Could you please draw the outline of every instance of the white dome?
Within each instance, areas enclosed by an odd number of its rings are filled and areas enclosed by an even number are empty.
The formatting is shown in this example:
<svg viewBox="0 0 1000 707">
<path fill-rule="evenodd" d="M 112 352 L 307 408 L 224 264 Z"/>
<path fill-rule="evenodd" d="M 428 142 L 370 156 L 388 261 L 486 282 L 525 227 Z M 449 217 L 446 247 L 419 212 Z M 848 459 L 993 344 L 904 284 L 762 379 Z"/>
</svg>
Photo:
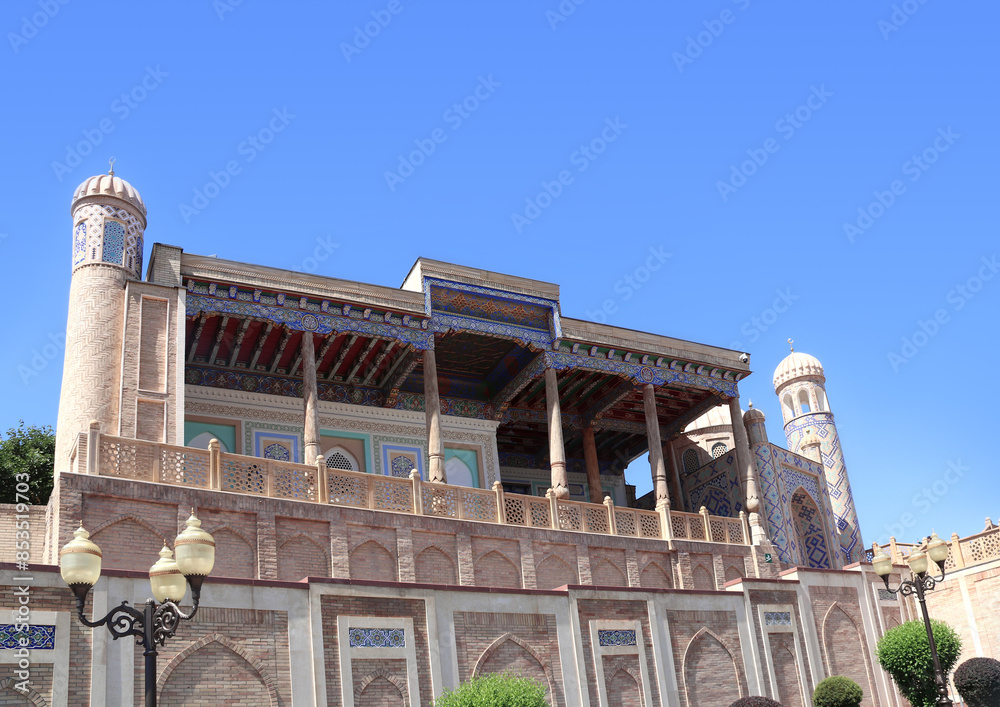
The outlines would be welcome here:
<svg viewBox="0 0 1000 707">
<path fill-rule="evenodd" d="M 808 354 L 792 351 L 777 367 L 774 374 L 773 384 L 776 391 L 786 383 L 795 379 L 808 376 L 816 376 L 825 379 L 823 367 L 819 360 Z"/>
<path fill-rule="evenodd" d="M 73 196 L 71 211 L 75 211 L 76 207 L 81 200 L 92 203 L 104 201 L 109 197 L 133 206 L 144 223 L 147 212 L 143 201 L 137 190 L 129 182 L 111 174 L 104 174 L 91 177 L 80 184 Z"/>
<path fill-rule="evenodd" d="M 686 426 L 683 431 L 685 433 L 694 433 L 701 429 L 720 426 L 728 426 L 732 424 L 729 407 L 726 403 L 712 408 L 707 411 Z"/>
</svg>

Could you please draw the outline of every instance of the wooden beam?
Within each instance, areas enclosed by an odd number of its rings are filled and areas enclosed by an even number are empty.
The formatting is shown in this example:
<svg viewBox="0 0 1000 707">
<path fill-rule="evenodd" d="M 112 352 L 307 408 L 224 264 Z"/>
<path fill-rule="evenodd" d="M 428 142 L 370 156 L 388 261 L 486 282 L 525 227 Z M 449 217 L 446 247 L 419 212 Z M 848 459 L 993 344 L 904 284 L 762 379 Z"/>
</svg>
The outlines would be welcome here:
<svg viewBox="0 0 1000 707">
<path fill-rule="evenodd" d="M 391 340 L 386 345 L 366 372 L 361 384 L 363 386 L 367 386 L 370 382 L 372 378 L 377 372 L 388 355 L 395 347 L 397 343 L 395 340 Z"/>
<path fill-rule="evenodd" d="M 277 368 L 278 364 L 283 356 L 283 353 L 291 336 L 291 330 L 285 326 L 282 337 L 268 372 L 273 374 Z"/>
<path fill-rule="evenodd" d="M 247 330 L 253 320 L 249 319 L 244 319 L 241 324 L 238 333 L 230 355 L 229 368 L 233 369 L 238 359 L 239 352 Z"/>
<path fill-rule="evenodd" d="M 200 340 L 201 335 L 206 321 L 207 321 L 208 315 L 204 312 L 199 315 L 196 327 L 192 339 L 192 341 L 188 356 L 188 362 L 192 362 L 196 353 Z"/>
<path fill-rule="evenodd" d="M 358 356 L 354 364 L 345 378 L 345 382 L 349 384 L 361 366 L 364 361 L 375 346 L 379 343 L 380 339 L 372 337 L 366 347 Z"/>
<path fill-rule="evenodd" d="M 333 380 L 337 370 L 343 362 L 347 354 L 353 346 L 359 336 L 353 333 L 343 345 L 339 353 L 337 358 L 326 376 L 326 380 L 329 381 Z"/>
<path fill-rule="evenodd" d="M 259 358 L 262 352 L 262 350 L 273 328 L 274 322 L 268 321 L 262 332 L 259 333 L 251 360 L 248 366 L 248 370 L 255 370 Z"/>
<path fill-rule="evenodd" d="M 224 315 L 215 336 L 215 339 L 208 360 L 208 365 L 214 365 L 217 354 L 221 344 L 222 339 L 225 334 L 230 318 L 228 315 Z"/>
</svg>

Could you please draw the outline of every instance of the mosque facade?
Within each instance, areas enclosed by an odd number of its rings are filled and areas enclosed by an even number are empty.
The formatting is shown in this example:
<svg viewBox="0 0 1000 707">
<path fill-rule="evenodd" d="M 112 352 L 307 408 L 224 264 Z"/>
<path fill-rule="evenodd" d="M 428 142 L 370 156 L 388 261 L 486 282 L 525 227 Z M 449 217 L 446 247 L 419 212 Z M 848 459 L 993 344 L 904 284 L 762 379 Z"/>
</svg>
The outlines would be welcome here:
<svg viewBox="0 0 1000 707">
<path fill-rule="evenodd" d="M 864 687 L 867 706 L 904 704 L 872 659 L 875 641 L 889 627 L 916 615 L 910 603 L 884 592 L 866 557 L 822 364 L 810 355 L 792 351 L 773 372 L 788 447 L 769 442 L 761 409 L 741 406 L 739 384 L 751 372 L 748 353 L 563 316 L 556 284 L 420 258 L 396 289 L 194 254 L 157 242 L 143 264 L 146 208 L 137 190 L 113 173 L 86 179 L 73 196 L 70 304 L 56 443 L 55 490 L 47 507 L 32 508 L 33 525 L 46 539 L 31 555 L 37 616 L 52 632 L 36 663 L 30 704 L 138 704 L 143 666 L 129 643 L 80 626 L 56 569 L 60 549 L 81 523 L 102 550 L 104 571 L 87 610 L 101 613 L 122 600 L 142 601 L 149 588 L 143 573 L 193 509 L 216 541 L 216 563 L 196 619 L 160 650 L 158 686 L 164 704 L 190 704 L 222 686 L 248 705 L 428 705 L 444 690 L 480 673 L 513 669 L 543 681 L 552 705 L 724 705 L 741 696 L 763 693 L 790 705 L 809 705 L 812 688 L 826 675 L 847 674 Z M 637 500 L 624 479 L 624 467 L 648 453 L 653 491 Z M 0 679 L 0 698 L 13 690 L 10 676 Z"/>
</svg>

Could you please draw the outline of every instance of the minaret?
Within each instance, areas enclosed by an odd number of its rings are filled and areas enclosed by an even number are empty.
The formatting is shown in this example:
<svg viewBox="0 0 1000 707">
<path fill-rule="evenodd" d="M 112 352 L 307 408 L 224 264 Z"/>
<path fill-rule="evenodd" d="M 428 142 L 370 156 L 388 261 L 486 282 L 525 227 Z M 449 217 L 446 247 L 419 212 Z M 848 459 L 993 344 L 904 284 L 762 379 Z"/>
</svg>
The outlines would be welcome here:
<svg viewBox="0 0 1000 707">
<path fill-rule="evenodd" d="M 87 430 L 91 420 L 98 420 L 102 434 L 118 434 L 118 426 L 126 280 L 141 280 L 146 209 L 139 194 L 129 183 L 114 175 L 113 166 L 108 175 L 98 175 L 85 180 L 74 193 L 71 208 L 73 229 L 72 266 L 64 365 L 56 434 L 55 468 L 56 472 L 69 470 L 68 458 L 79 433 Z"/>
<path fill-rule="evenodd" d="M 790 450 L 823 464 L 827 488 L 837 525 L 837 529 L 829 529 L 840 538 L 842 564 L 864 560 L 864 549 L 847 471 L 834 419 L 825 390 L 825 377 L 822 365 L 815 357 L 793 350 L 776 368 L 773 381 L 775 391 L 781 402 L 785 433 Z M 814 499 L 819 505 L 822 499 Z"/>
</svg>

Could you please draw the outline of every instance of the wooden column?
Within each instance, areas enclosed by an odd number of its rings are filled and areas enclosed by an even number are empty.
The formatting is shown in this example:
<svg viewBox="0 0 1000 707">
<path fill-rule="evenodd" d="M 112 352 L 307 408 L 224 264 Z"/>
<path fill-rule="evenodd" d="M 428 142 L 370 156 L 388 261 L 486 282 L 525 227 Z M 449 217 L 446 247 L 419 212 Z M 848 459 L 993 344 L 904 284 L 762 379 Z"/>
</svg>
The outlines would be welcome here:
<svg viewBox="0 0 1000 707">
<path fill-rule="evenodd" d="M 601 483 L 595 437 L 595 429 L 591 426 L 587 426 L 583 432 L 583 446 L 590 496 L 590 502 L 595 503 L 602 503 L 604 495 Z"/>
<path fill-rule="evenodd" d="M 670 508 L 666 471 L 663 456 L 655 398 L 655 390 L 653 384 L 644 384 L 643 389 L 643 397 L 649 453 L 649 457 L 655 497 L 656 509 Z"/>
<path fill-rule="evenodd" d="M 561 413 L 556 371 L 552 368 L 546 368 L 544 372 L 550 457 L 551 479 L 551 487 L 557 499 L 565 499 L 569 497 L 568 484 L 562 426 Z"/>
<path fill-rule="evenodd" d="M 304 417 L 304 454 L 302 464 L 315 464 L 317 456 L 321 455 L 320 440 L 320 430 L 318 408 L 318 391 L 315 350 L 312 331 L 304 331 L 301 344 L 301 352 L 303 379 Z"/>
<path fill-rule="evenodd" d="M 423 354 L 423 363 L 425 406 L 426 421 L 428 441 L 428 470 L 427 481 L 431 483 L 446 483 L 446 477 L 444 465 L 444 453 L 441 432 L 441 416 L 439 392 L 435 353 L 433 349 L 426 349 Z"/>
<path fill-rule="evenodd" d="M 751 514 L 758 512 L 760 505 L 756 469 L 752 461 L 746 429 L 744 424 L 738 395 L 728 399 L 735 442 L 737 461 L 741 483 L 746 494 L 745 509 Z"/>
<path fill-rule="evenodd" d="M 686 506 L 683 493 L 683 487 L 680 479 L 680 475 L 675 451 L 673 441 L 669 439 L 663 447 L 663 452 L 666 459 L 666 464 L 670 470 L 670 479 L 672 483 L 674 492 L 673 501 L 678 507 L 678 510 L 684 510 Z"/>
</svg>

